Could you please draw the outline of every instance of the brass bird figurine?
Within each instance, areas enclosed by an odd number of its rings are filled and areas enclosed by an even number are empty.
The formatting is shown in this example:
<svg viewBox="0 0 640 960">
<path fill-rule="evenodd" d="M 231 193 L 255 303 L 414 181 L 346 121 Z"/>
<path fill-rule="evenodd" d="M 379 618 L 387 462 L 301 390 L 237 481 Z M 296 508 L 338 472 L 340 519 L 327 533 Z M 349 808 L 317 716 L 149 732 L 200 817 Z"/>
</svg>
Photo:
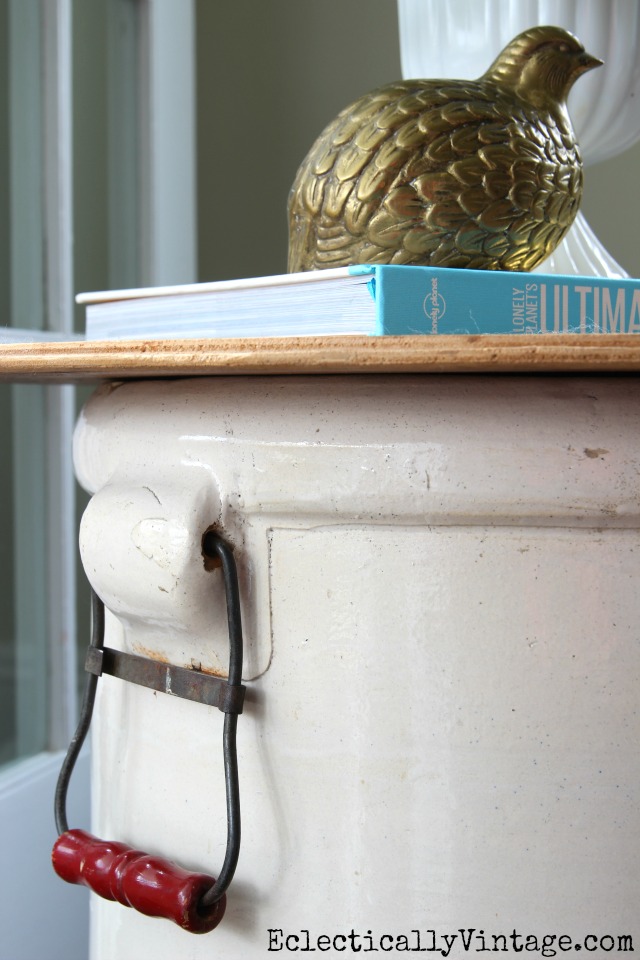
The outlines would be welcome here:
<svg viewBox="0 0 640 960">
<path fill-rule="evenodd" d="M 391 263 L 480 269 L 529 270 L 549 256 L 569 229 L 579 208 L 583 182 L 581 156 L 566 108 L 566 97 L 577 78 L 603 62 L 587 53 L 575 36 L 558 27 L 544 26 L 531 28 L 511 41 L 479 80 L 408 80 L 390 84 L 358 99 L 340 113 L 315 142 L 298 171 L 289 196 L 289 272 L 365 263 Z"/>
</svg>

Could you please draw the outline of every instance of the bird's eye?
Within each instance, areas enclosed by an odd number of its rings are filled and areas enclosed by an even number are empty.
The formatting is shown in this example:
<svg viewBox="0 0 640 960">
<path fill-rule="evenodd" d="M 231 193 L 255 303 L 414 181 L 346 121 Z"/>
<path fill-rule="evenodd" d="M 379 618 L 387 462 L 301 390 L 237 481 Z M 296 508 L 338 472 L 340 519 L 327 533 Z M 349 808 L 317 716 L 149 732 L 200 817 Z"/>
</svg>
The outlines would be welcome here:
<svg viewBox="0 0 640 960">
<path fill-rule="evenodd" d="M 558 47 L 558 51 L 563 54 L 566 54 L 570 52 L 570 50 L 569 46 L 565 43 L 560 43 Z"/>
</svg>

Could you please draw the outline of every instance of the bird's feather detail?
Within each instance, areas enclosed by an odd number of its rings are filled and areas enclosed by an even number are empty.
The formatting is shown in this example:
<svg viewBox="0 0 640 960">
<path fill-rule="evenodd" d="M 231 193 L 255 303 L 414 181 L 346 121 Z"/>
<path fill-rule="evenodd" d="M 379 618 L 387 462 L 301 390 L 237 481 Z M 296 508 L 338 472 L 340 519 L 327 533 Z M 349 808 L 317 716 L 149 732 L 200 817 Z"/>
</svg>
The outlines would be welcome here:
<svg viewBox="0 0 640 960">
<path fill-rule="evenodd" d="M 576 77 L 600 62 L 587 56 L 576 38 L 557 27 L 538 27 L 524 33 L 509 44 L 483 77 L 475 81 L 401 80 L 365 96 L 343 110 L 318 138 L 298 171 L 289 197 L 290 270 L 304 270 L 357 262 L 425 263 L 485 269 L 530 269 L 551 253 L 569 228 L 579 208 L 582 190 L 581 156 L 565 107 L 566 94 Z"/>
</svg>

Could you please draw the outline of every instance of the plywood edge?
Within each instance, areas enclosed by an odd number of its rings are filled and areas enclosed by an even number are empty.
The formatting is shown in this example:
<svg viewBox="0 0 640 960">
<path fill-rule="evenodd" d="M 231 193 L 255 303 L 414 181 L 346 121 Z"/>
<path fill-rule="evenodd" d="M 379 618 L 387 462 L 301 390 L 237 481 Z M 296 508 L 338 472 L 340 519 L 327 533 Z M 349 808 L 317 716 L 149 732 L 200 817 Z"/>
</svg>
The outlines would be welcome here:
<svg viewBox="0 0 640 960">
<path fill-rule="evenodd" d="M 565 335 L 506 336 L 458 336 L 365 337 L 359 336 L 206 340 L 84 341 L 0 345 L 0 379 L 5 381 L 59 383 L 92 380 L 197 376 L 388 373 L 640 373 L 640 337 L 616 335 Z"/>
</svg>

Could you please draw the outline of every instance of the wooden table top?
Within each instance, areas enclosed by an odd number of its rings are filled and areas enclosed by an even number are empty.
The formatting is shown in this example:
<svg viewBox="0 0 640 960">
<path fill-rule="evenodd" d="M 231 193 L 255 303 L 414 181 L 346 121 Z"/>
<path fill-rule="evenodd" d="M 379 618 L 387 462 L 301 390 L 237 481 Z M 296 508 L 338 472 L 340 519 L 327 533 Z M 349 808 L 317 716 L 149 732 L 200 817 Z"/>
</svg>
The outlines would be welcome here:
<svg viewBox="0 0 640 960">
<path fill-rule="evenodd" d="M 368 373 L 429 373 L 528 374 L 561 373 L 603 374 L 640 372 L 640 335 L 554 335 L 506 335 L 369 337 L 365 336 L 301 337 L 288 338 L 83 341 L 0 344 L 0 380 L 13 382 L 56 383 L 127 379 L 235 375 L 349 374 Z"/>
</svg>

